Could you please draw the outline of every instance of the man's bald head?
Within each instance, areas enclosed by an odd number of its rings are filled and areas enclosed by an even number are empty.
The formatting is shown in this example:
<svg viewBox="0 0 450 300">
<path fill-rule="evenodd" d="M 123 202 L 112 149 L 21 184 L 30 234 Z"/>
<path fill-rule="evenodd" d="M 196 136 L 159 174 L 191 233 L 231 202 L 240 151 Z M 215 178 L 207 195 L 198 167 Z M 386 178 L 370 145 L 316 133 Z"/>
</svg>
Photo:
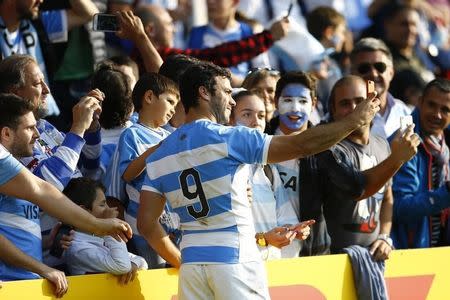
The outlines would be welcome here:
<svg viewBox="0 0 450 300">
<path fill-rule="evenodd" d="M 173 21 L 166 9 L 161 6 L 153 4 L 148 5 L 143 5 L 138 7 L 136 11 L 136 15 L 140 18 L 144 26 L 146 32 L 154 44 L 157 48 L 164 47 L 173 47 L 173 40 L 174 28 Z"/>
<path fill-rule="evenodd" d="M 347 88 L 350 89 L 355 86 L 361 86 L 365 88 L 366 84 L 365 80 L 362 78 L 358 76 L 352 75 L 347 75 L 338 80 L 333 87 L 330 94 L 329 99 L 329 106 L 330 116 L 334 119 L 334 115 L 336 111 L 336 101 L 339 100 L 336 96 L 337 96 L 339 90 Z M 368 96 L 364 95 L 364 98 Z"/>
</svg>

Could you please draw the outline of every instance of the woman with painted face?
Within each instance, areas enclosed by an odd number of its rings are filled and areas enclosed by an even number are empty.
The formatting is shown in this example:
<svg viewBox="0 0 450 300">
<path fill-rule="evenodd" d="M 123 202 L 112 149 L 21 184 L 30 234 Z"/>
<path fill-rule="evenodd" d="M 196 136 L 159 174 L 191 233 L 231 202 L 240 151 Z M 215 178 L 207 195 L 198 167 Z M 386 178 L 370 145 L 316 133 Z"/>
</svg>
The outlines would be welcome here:
<svg viewBox="0 0 450 300">
<path fill-rule="evenodd" d="M 311 220 L 301 223 L 300 224 L 291 203 L 285 193 L 283 185 L 275 166 L 264 165 L 249 165 L 250 171 L 249 183 L 252 191 L 252 200 L 251 204 L 256 234 L 257 244 L 262 256 L 263 260 L 298 257 L 300 249 L 300 242 L 308 237 L 310 229 L 309 226 L 315 222 Z M 237 126 L 244 126 L 256 129 L 262 132 L 266 124 L 266 112 L 264 101 L 254 93 L 246 90 L 242 90 L 233 95 L 236 105 L 233 109 L 230 120 L 232 125 Z"/>
</svg>

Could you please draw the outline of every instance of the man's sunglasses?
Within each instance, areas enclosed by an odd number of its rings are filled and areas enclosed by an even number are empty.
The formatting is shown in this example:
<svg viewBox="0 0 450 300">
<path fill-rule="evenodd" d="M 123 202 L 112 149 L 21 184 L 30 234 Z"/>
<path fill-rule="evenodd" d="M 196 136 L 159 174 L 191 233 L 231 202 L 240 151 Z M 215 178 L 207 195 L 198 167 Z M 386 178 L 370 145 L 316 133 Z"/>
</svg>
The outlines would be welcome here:
<svg viewBox="0 0 450 300">
<path fill-rule="evenodd" d="M 385 72 L 387 68 L 387 65 L 383 62 L 377 62 L 372 64 L 368 63 L 363 63 L 357 66 L 357 70 L 359 74 L 366 74 L 372 70 L 372 66 L 374 68 L 381 74 Z"/>
</svg>

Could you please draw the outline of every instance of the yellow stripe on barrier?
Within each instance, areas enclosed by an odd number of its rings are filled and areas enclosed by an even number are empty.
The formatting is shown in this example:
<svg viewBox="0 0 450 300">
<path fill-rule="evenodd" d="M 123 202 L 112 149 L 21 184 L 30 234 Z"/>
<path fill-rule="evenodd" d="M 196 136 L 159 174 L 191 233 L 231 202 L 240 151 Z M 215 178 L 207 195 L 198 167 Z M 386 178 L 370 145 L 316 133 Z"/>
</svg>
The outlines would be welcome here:
<svg viewBox="0 0 450 300">
<path fill-rule="evenodd" d="M 346 255 L 329 255 L 331 256 L 310 257 L 267 262 L 271 295 L 273 300 L 304 299 L 312 300 L 327 299 L 342 299 L 349 300 L 356 299 L 350 262 Z M 449 299 L 448 283 L 450 282 L 450 247 L 442 248 L 407 250 L 394 251 L 387 263 L 385 276 L 391 300 L 402 300 Z M 140 271 L 137 278 L 132 284 L 124 286 L 118 284 L 117 277 L 107 274 L 90 275 L 69 277 L 69 292 L 62 298 L 69 300 L 100 300 L 105 299 L 109 300 L 122 299 L 132 300 L 155 299 L 176 300 L 178 273 L 173 269 Z M 3 287 L 0 291 L 0 299 L 22 300 L 29 299 L 37 300 L 53 299 L 52 286 L 45 280 L 28 280 L 26 281 L 4 282 Z"/>
</svg>

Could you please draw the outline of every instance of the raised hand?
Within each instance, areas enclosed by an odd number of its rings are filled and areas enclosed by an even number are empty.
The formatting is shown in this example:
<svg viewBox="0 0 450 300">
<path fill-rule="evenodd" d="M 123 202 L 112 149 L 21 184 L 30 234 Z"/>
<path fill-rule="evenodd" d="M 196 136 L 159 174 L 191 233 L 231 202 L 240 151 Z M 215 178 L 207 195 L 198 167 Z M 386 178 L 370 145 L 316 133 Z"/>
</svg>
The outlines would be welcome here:
<svg viewBox="0 0 450 300">
<path fill-rule="evenodd" d="M 142 35 L 146 35 L 143 24 L 140 18 L 134 15 L 133 11 L 121 11 L 116 13 L 119 23 L 119 31 L 115 32 L 117 36 L 123 39 L 128 39 L 138 43 Z"/>
<path fill-rule="evenodd" d="M 348 116 L 351 118 L 360 126 L 368 126 L 371 122 L 376 114 L 380 109 L 380 100 L 376 97 L 378 93 L 374 92 L 373 94 L 369 95 L 369 97 L 358 104 L 353 112 Z"/>
<path fill-rule="evenodd" d="M 407 127 L 407 129 L 403 132 L 399 129 L 396 134 L 394 138 L 391 142 L 391 148 L 392 154 L 397 158 L 395 159 L 403 163 L 409 161 L 417 152 L 417 148 L 420 144 L 420 139 L 418 135 L 413 132 L 414 124 Z"/>
<path fill-rule="evenodd" d="M 283 38 L 288 34 L 290 25 L 289 24 L 289 19 L 286 17 L 282 19 L 273 23 L 270 29 L 270 31 L 274 40 L 277 41 Z"/>
<path fill-rule="evenodd" d="M 101 103 L 104 98 L 104 94 L 97 89 L 96 89 L 89 92 L 86 96 L 82 97 L 78 103 L 74 106 L 72 110 L 73 114 L 73 121 L 72 126 L 70 131 L 82 137 L 84 135 L 85 131 L 91 128 L 92 123 L 96 121 L 102 110 L 101 107 Z"/>
</svg>

